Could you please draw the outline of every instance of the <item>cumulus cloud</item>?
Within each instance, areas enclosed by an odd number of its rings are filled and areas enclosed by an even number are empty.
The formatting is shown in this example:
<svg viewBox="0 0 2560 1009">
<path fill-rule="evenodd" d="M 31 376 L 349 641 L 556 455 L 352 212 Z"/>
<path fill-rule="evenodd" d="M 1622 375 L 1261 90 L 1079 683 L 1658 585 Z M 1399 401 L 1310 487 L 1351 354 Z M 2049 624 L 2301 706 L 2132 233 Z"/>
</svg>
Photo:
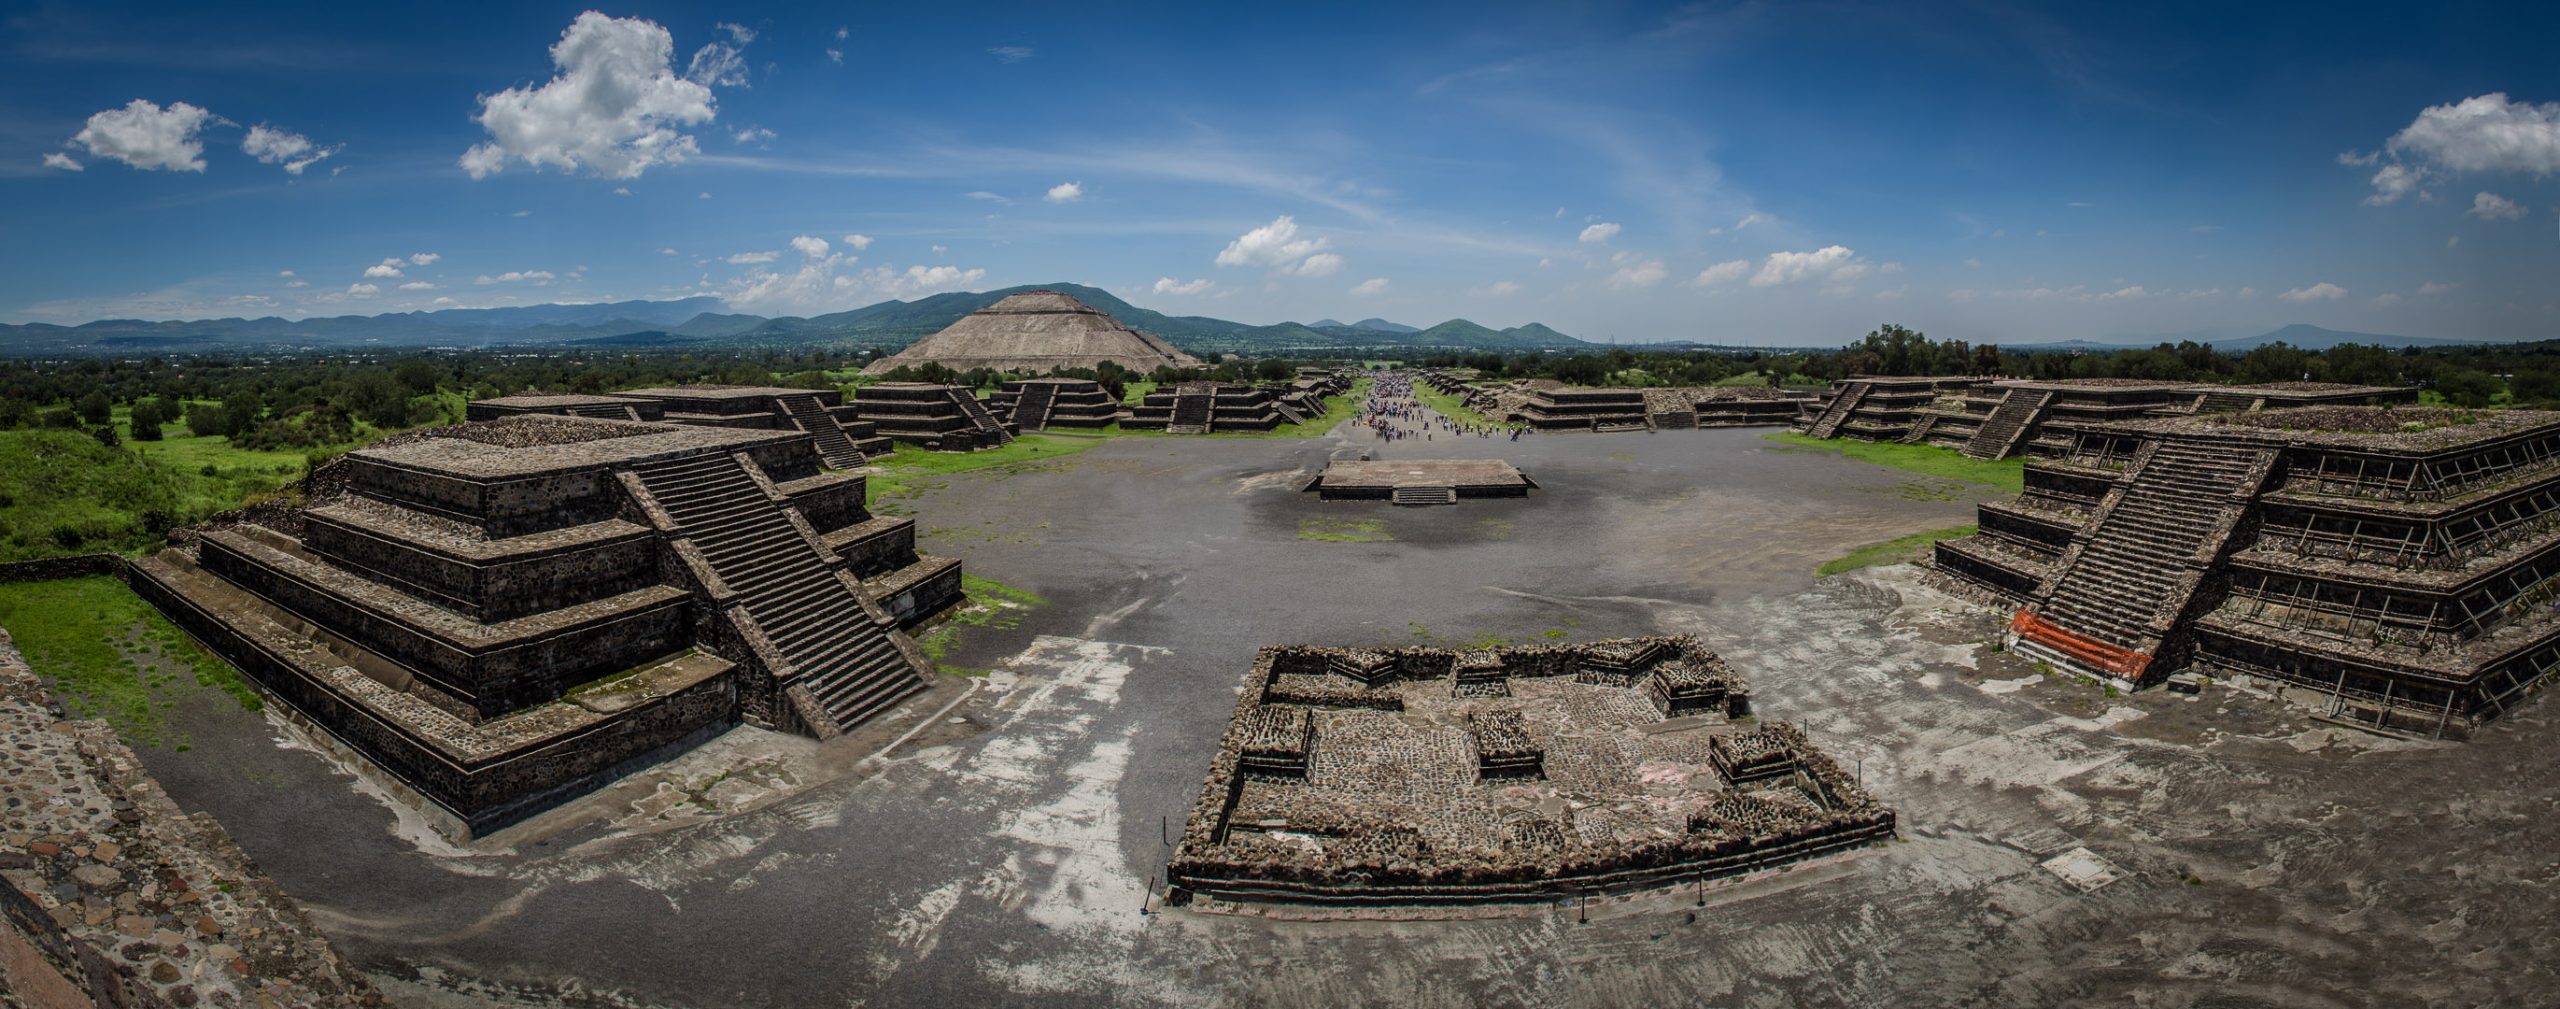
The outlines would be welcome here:
<svg viewBox="0 0 2560 1009">
<path fill-rule="evenodd" d="M 1072 181 L 1059 184 L 1048 189 L 1044 199 L 1053 203 L 1065 203 L 1079 201 L 1084 194 L 1080 181 Z"/>
<path fill-rule="evenodd" d="M 1329 243 L 1322 237 L 1301 239 L 1293 217 L 1282 215 L 1268 225 L 1253 229 L 1228 244 L 1214 259 L 1219 266 L 1265 266 L 1296 270 L 1305 268 L 1301 262 L 1325 249 Z M 1339 256 L 1332 258 L 1333 266 L 1322 268 L 1327 274 L 1339 266 Z"/>
<path fill-rule="evenodd" d="M 778 135 L 775 131 L 760 127 L 751 127 L 734 132 L 732 136 L 733 142 L 740 144 L 762 144 L 776 139 Z"/>
<path fill-rule="evenodd" d="M 1161 277 L 1153 284 L 1153 291 L 1160 295 L 1190 296 L 1204 293 L 1215 286 L 1215 282 L 1207 278 L 1201 278 L 1185 281 L 1179 281 L 1170 277 Z"/>
<path fill-rule="evenodd" d="M 2374 165 L 2380 157 L 2380 151 L 2366 152 L 2347 151 L 2339 153 L 2336 157 L 2337 163 L 2343 166 L 2356 167 L 2366 167 Z"/>
<path fill-rule="evenodd" d="M 416 291 L 433 290 L 438 285 L 425 281 L 411 281 L 398 286 L 398 290 L 409 291 Z"/>
<path fill-rule="evenodd" d="M 829 252 L 830 245 L 825 239 L 803 235 L 794 237 L 789 243 L 790 247 L 805 257 L 813 258 L 825 256 Z"/>
<path fill-rule="evenodd" d="M 367 268 L 362 275 L 368 278 L 394 278 L 402 276 L 403 260 L 396 258 L 386 258 L 378 264 Z"/>
<path fill-rule="evenodd" d="M 779 251 L 761 251 L 759 252 L 743 252 L 724 257 L 723 261 L 732 265 L 743 265 L 772 263 L 779 258 Z"/>
<path fill-rule="evenodd" d="M 1703 287 L 1728 283 L 1742 278 L 1751 270 L 1751 263 L 1747 260 L 1734 260 L 1715 264 L 1704 269 L 1690 282 L 1691 286 Z"/>
<path fill-rule="evenodd" d="M 2383 165 L 2369 181 L 2374 191 L 2362 201 L 2365 205 L 2383 206 L 2395 203 L 2408 194 L 2417 190 L 2424 177 L 2423 169 L 2399 164 Z"/>
<path fill-rule="evenodd" d="M 592 11 L 580 14 L 550 51 L 558 73 L 540 87 L 517 87 L 483 97 L 476 119 L 493 139 L 469 149 L 458 162 L 475 180 L 500 171 L 513 162 L 620 179 L 635 178 L 653 166 L 677 163 L 699 151 L 694 138 L 676 129 L 714 119 L 714 95 L 707 84 L 677 76 L 671 66 L 673 39 L 665 29 L 645 19 L 617 19 Z"/>
<path fill-rule="evenodd" d="M 2280 300 L 2297 303 L 2305 303 L 2341 299 L 2349 292 L 2344 288 L 2329 282 L 2319 282 L 2309 286 L 2286 291 L 2278 296 Z"/>
<path fill-rule="evenodd" d="M 85 166 L 80 162 L 61 152 L 48 152 L 42 159 L 43 165 L 49 168 L 78 172 L 85 170 Z"/>
<path fill-rule="evenodd" d="M 250 128 L 241 145 L 242 151 L 262 163 L 279 165 L 289 174 L 299 175 L 310 165 L 334 155 L 340 148 L 336 146 L 321 147 L 302 135 L 261 123 Z"/>
<path fill-rule="evenodd" d="M 1362 282 L 1349 289 L 1349 293 L 1354 295 L 1365 296 L 1375 295 L 1383 293 L 1389 288 L 1389 281 L 1382 277 L 1373 277 Z"/>
<path fill-rule="evenodd" d="M 1585 243 L 1606 243 L 1618 234 L 1622 229 L 1620 224 L 1612 222 L 1603 222 L 1590 225 L 1580 231 L 1578 240 Z"/>
<path fill-rule="evenodd" d="M 911 266 L 902 271 L 889 265 L 854 271 L 855 258 L 841 253 L 804 259 L 795 269 L 779 270 L 759 265 L 729 282 L 725 299 L 734 309 L 764 311 L 828 311 L 885 298 L 903 298 L 958 288 L 982 280 L 986 271 L 945 265 Z"/>
<path fill-rule="evenodd" d="M 845 245 L 856 250 L 865 250 L 873 243 L 873 237 L 863 234 L 856 233 L 844 235 L 842 240 Z"/>
<path fill-rule="evenodd" d="M 673 256 L 678 255 L 678 250 L 672 247 L 662 247 L 657 250 L 660 255 Z"/>
<path fill-rule="evenodd" d="M 368 283 L 357 283 L 349 285 L 345 293 L 350 297 L 362 299 L 372 297 L 378 293 L 379 286 Z"/>
<path fill-rule="evenodd" d="M 2473 206 L 2465 215 L 2489 221 L 2522 219 L 2530 209 L 2491 192 L 2483 191 L 2476 194 Z"/>
<path fill-rule="evenodd" d="M 1344 263 L 1344 257 L 1334 253 L 1319 253 L 1308 257 L 1291 272 L 1301 276 L 1327 276 L 1337 272 Z"/>
<path fill-rule="evenodd" d="M 409 264 L 421 266 L 430 265 L 438 261 L 441 257 L 439 253 L 426 252 L 412 254 L 408 259 Z"/>
<path fill-rule="evenodd" d="M 207 123 L 221 121 L 209 111 L 185 102 L 173 102 L 165 108 L 146 99 L 135 99 L 123 107 L 96 112 L 70 141 L 94 156 L 115 160 L 142 170 L 205 171 L 199 132 Z"/>
<path fill-rule="evenodd" d="M 730 33 L 730 41 L 713 41 L 699 48 L 690 59 L 686 75 L 687 80 L 706 86 L 748 86 L 750 69 L 742 54 L 743 47 L 755 39 L 757 33 L 744 26 L 732 23 L 721 23 L 717 27 Z"/>
<path fill-rule="evenodd" d="M 1620 265 L 1607 279 L 1607 285 L 1614 289 L 1625 289 L 1651 287 L 1667 277 L 1667 268 L 1662 260 L 1637 256 L 1625 256 L 1620 259 Z"/>
<path fill-rule="evenodd" d="M 2426 108 L 2374 153 L 2345 152 L 2337 156 L 2340 164 L 2361 167 L 2382 163 L 2371 181 L 2375 192 L 2363 201 L 2370 205 L 2389 205 L 2414 189 L 2429 176 L 2468 172 L 2520 173 L 2541 177 L 2560 172 L 2560 102 L 2539 104 L 2513 101 L 2502 91 Z"/>
<path fill-rule="evenodd" d="M 1859 272 L 1863 272 L 1862 263 L 1851 249 L 1837 244 L 1809 252 L 1777 252 L 1769 255 L 1758 272 L 1749 282 L 1753 287 L 1771 287 L 1831 275 L 1845 267 L 1859 267 Z"/>
<path fill-rule="evenodd" d="M 1004 63 L 1018 63 L 1031 58 L 1037 54 L 1033 47 L 1014 45 L 991 47 L 986 51 Z"/>
<path fill-rule="evenodd" d="M 533 270 L 535 271 L 510 271 L 495 275 L 483 275 L 476 277 L 474 283 L 480 285 L 488 285 L 523 282 L 538 285 L 544 285 L 555 279 L 555 275 L 549 271 Z"/>
</svg>

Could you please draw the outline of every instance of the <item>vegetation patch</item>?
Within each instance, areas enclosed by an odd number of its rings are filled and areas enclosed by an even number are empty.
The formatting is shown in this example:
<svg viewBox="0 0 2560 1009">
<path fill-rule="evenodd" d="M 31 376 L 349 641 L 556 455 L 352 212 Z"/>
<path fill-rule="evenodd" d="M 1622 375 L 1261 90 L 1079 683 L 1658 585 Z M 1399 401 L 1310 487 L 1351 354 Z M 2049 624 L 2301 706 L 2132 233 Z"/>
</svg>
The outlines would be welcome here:
<svg viewBox="0 0 2560 1009">
<path fill-rule="evenodd" d="M 1299 522 L 1297 537 L 1303 540 L 1330 542 L 1365 543 L 1390 541 L 1394 538 L 1386 530 L 1384 521 L 1379 519 L 1346 519 L 1306 518 Z"/>
<path fill-rule="evenodd" d="M 2024 458 L 1993 461 L 1975 460 L 1951 449 L 1936 446 L 1867 442 L 1848 439 L 1817 439 L 1793 432 L 1776 432 L 1762 436 L 1785 451 L 1823 452 L 1840 455 L 1855 461 L 1973 484 L 1988 486 L 2015 495 L 2023 490 Z"/>
<path fill-rule="evenodd" d="M 261 707 L 260 695 L 230 665 L 203 649 L 115 578 L 95 576 L 42 582 L 0 583 L 0 627 L 6 628 L 31 666 L 76 717 L 104 719 L 132 743 L 157 747 L 172 742 L 184 749 L 184 740 L 169 740 L 164 715 L 182 698 L 204 688 L 224 691 L 253 712 Z"/>
<path fill-rule="evenodd" d="M 1418 383 L 1413 386 L 1414 396 L 1431 409 L 1460 424 L 1489 425 L 1490 421 L 1478 412 L 1466 406 L 1462 396 L 1441 392 L 1425 384 Z"/>
<path fill-rule="evenodd" d="M 939 452 L 900 444 L 893 453 L 874 459 L 878 471 L 866 475 L 866 504 L 907 497 L 946 485 L 947 481 L 935 478 L 995 468 L 1001 477 L 1046 467 L 1050 463 L 1094 448 L 1108 439 L 1086 435 L 1028 434 L 998 448 L 967 452 Z"/>
<path fill-rule="evenodd" d="M 1820 565 L 1816 570 L 1816 577 L 1824 577 L 1873 566 L 1901 563 L 1914 559 L 1919 552 L 1940 540 L 1972 535 L 1978 528 L 1973 525 L 1963 525 L 1909 535 L 1856 548 L 1846 555 Z"/>
<path fill-rule="evenodd" d="M 1012 630 L 1033 610 L 1048 603 L 1038 594 L 987 578 L 963 572 L 963 589 L 967 602 L 953 611 L 945 621 L 917 639 L 918 644 L 938 666 L 959 637 L 968 629 Z M 983 675 L 984 670 L 967 671 L 952 669 L 947 671 L 968 675 Z"/>
</svg>

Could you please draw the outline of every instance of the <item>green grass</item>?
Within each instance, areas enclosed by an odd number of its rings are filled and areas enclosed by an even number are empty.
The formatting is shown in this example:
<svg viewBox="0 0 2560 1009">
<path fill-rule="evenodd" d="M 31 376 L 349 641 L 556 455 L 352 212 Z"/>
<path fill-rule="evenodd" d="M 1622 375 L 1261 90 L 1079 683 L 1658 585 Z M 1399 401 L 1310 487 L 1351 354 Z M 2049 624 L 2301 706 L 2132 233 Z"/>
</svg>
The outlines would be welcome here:
<svg viewBox="0 0 2560 1009">
<path fill-rule="evenodd" d="M 1122 402 L 1127 405 L 1136 405 L 1142 402 L 1146 394 L 1152 391 L 1157 387 L 1157 383 L 1146 380 L 1130 380 L 1125 382 Z"/>
<path fill-rule="evenodd" d="M 196 689 L 221 689 L 251 711 L 262 706 L 257 692 L 229 665 L 201 648 L 115 578 L 99 576 L 40 582 L 0 583 L 0 626 L 8 629 L 26 659 L 76 717 L 105 719 L 130 741 L 156 747 L 170 741 L 164 715 L 182 696 Z"/>
<path fill-rule="evenodd" d="M 945 478 L 954 474 L 1000 468 L 1006 476 L 1042 466 L 1094 448 L 1108 440 L 1104 435 L 1036 433 L 1022 436 L 1001 447 L 971 452 L 939 452 L 900 444 L 891 454 L 873 459 L 883 472 L 870 474 L 865 482 L 867 503 L 899 499 L 942 486 Z"/>
<path fill-rule="evenodd" d="M 1974 534 L 1977 526 L 1963 525 L 1914 534 L 1859 547 L 1844 556 L 1822 564 L 1816 570 L 1816 577 L 1825 577 L 1867 567 L 1900 563 L 1913 559 L 1919 551 L 1940 540 Z"/>
<path fill-rule="evenodd" d="M 993 580 L 963 572 L 963 590 L 968 600 L 945 621 L 917 639 L 917 643 L 938 665 L 962 633 L 968 629 L 1010 630 L 1016 628 L 1030 611 L 1048 603 L 1046 599 L 1034 593 Z M 952 672 L 980 676 L 984 670 L 962 670 L 954 668 Z"/>
<path fill-rule="evenodd" d="M 1300 520 L 1297 535 L 1302 540 L 1325 542 L 1366 543 L 1392 541 L 1394 537 L 1387 532 L 1383 519 L 1341 519 L 1307 518 Z"/>
<path fill-rule="evenodd" d="M 105 447 L 84 433 L 62 430 L 0 431 L 0 562 L 91 552 L 121 552 L 146 548 L 169 528 L 214 510 L 200 483 L 120 449 Z"/>
<path fill-rule="evenodd" d="M 1474 410 L 1464 405 L 1463 397 L 1442 392 L 1417 382 L 1413 387 L 1414 396 L 1431 409 L 1458 423 L 1484 425 L 1490 424 L 1489 420 Z"/>
<path fill-rule="evenodd" d="M 1767 373 L 1758 371 L 1753 371 L 1730 376 L 1712 383 L 1716 387 L 1757 387 L 1767 385 Z M 1780 380 L 1781 388 L 1801 388 L 1822 389 L 1828 387 L 1828 383 L 1821 379 L 1799 373 L 1791 373 Z"/>
<path fill-rule="evenodd" d="M 2023 491 L 2023 458 L 1987 462 L 1969 458 L 1951 449 L 1935 446 L 1869 442 L 1847 439 L 1815 439 L 1791 431 L 1766 434 L 1763 438 L 1780 446 L 1782 451 L 1809 451 L 1835 453 L 1852 460 L 1895 469 L 1995 488 L 2013 494 Z"/>
</svg>

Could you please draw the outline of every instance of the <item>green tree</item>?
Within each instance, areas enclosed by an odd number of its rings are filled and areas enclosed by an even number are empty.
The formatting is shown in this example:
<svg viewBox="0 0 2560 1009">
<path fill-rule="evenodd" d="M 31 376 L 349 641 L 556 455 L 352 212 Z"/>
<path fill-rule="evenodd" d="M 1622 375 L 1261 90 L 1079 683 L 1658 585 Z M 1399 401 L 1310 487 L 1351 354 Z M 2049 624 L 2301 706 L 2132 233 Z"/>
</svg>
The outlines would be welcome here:
<svg viewBox="0 0 2560 1009">
<path fill-rule="evenodd" d="M 112 418 L 112 404 L 106 395 L 99 391 L 91 391 L 79 398 L 74 405 L 74 411 L 81 420 L 90 425 L 108 425 Z"/>
</svg>

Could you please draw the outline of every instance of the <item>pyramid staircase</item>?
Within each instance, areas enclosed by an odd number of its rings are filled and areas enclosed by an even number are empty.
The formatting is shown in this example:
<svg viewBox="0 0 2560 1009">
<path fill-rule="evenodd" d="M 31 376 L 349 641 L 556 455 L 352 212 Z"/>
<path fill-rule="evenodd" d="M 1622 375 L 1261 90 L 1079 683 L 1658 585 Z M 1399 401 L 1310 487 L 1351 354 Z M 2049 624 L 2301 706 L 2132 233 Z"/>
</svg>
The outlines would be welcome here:
<svg viewBox="0 0 2560 1009">
<path fill-rule="evenodd" d="M 641 463 L 634 470 L 648 493 L 676 524 L 674 536 L 688 540 L 721 582 L 736 593 L 729 616 L 741 626 L 759 628 L 774 648 L 768 664 L 789 693 L 803 691 L 833 724 L 815 727 L 822 738 L 856 726 L 926 686 L 892 636 L 892 623 L 866 604 L 848 575 L 805 536 L 781 503 L 772 498 L 733 455 L 705 454 Z"/>
<path fill-rule="evenodd" d="M 1902 444 L 1918 444 L 1925 441 L 1939 419 L 1936 415 L 1924 414 L 1917 418 L 1910 428 L 1897 441 Z"/>
<path fill-rule="evenodd" d="M 996 447 L 1010 442 L 1013 438 L 985 407 L 971 390 L 954 387 L 951 394 L 954 401 L 985 441 L 984 447 Z"/>
<path fill-rule="evenodd" d="M 2193 409 L 2196 414 L 2249 412 L 2258 406 L 2260 399 L 2255 392 L 2246 392 L 2222 390 L 2213 390 L 2205 393 L 2199 397 Z"/>
<path fill-rule="evenodd" d="M 1846 384 L 1806 433 L 1812 438 L 1825 439 L 1834 437 L 1871 386 L 1870 382 L 1854 381 Z"/>
<path fill-rule="evenodd" d="M 1215 409 L 1215 398 L 1213 393 L 1201 393 L 1181 392 L 1177 396 L 1171 419 L 1166 430 L 1173 434 L 1205 434 L 1210 432 Z"/>
<path fill-rule="evenodd" d="M 812 436 L 814 447 L 828 467 L 840 470 L 849 470 L 865 465 L 868 459 L 855 445 L 836 418 L 812 395 L 785 395 L 777 398 L 783 409 L 800 428 Z"/>
<path fill-rule="evenodd" d="M 1457 498 L 1454 488 L 1444 487 L 1397 487 L 1392 490 L 1390 500 L 1393 505 L 1414 506 L 1451 505 L 1456 503 Z"/>
<path fill-rule="evenodd" d="M 2023 650 L 2129 680 L 2139 681 L 2273 467 L 2275 451 L 2253 446 L 2163 440 L 2151 448 L 2061 558 L 2038 595 L 2040 602 L 2012 620 Z"/>
<path fill-rule="evenodd" d="M 1961 450 L 1962 454 L 1975 459 L 1994 460 L 2005 458 L 2054 397 L 2053 392 L 2027 389 L 2010 389 Z"/>
<path fill-rule="evenodd" d="M 1026 382 L 1021 387 L 1012 409 L 1012 419 L 1018 432 L 1030 432 L 1044 429 L 1054 400 L 1054 387 L 1046 383 Z"/>
</svg>

